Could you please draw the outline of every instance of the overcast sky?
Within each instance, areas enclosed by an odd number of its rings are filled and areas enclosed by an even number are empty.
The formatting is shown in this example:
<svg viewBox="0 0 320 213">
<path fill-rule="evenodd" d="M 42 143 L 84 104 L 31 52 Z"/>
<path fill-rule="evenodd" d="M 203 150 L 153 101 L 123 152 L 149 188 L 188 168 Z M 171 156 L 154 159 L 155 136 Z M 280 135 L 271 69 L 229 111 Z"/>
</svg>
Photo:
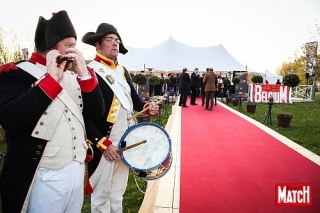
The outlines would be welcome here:
<svg viewBox="0 0 320 213">
<path fill-rule="evenodd" d="M 113 24 L 117 27 L 125 46 L 138 47 L 147 47 L 155 45 L 165 40 L 170 36 L 183 43 L 193 46 L 212 46 L 222 44 L 237 60 L 251 68 L 262 72 L 267 69 L 275 73 L 277 67 L 281 66 L 283 61 L 288 61 L 289 57 L 293 58 L 294 54 L 303 44 L 314 40 L 310 32 L 315 30 L 316 23 L 320 21 L 320 0 L 199 0 L 195 1 L 187 0 L 92 0 L 88 1 L 82 0 L 73 1 L 59 0 L 50 1 L 40 0 L 23 1 L 19 0 L 0 0 L 1 9 L 0 18 L 0 25 L 8 32 L 15 31 L 22 47 L 31 47 L 34 37 L 34 32 L 39 16 L 49 19 L 52 12 L 63 10 L 67 11 L 76 29 L 78 36 L 78 49 L 83 49 L 86 45 L 82 44 L 81 39 L 86 32 L 96 31 L 98 25 L 104 22 Z"/>
</svg>

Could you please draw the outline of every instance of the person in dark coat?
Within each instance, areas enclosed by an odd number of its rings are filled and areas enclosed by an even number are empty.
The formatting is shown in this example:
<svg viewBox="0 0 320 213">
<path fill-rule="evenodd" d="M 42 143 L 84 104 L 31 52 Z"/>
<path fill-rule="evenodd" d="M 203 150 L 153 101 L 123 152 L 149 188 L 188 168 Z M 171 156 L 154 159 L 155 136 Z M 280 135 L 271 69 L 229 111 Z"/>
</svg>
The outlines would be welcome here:
<svg viewBox="0 0 320 213">
<path fill-rule="evenodd" d="M 214 105 L 217 105 L 217 100 L 218 86 L 218 79 L 217 75 L 215 75 L 215 74 L 212 67 L 210 69 L 209 67 L 210 72 L 214 74 L 215 76 L 215 79 L 216 91 L 214 91 Z"/>
<path fill-rule="evenodd" d="M 172 74 L 174 73 L 170 74 L 169 81 L 170 79 L 170 96 L 171 96 L 175 95 L 176 97 L 176 92 L 177 80 L 174 74 Z"/>
<path fill-rule="evenodd" d="M 98 118 L 102 116 L 105 107 L 97 79 L 93 70 L 86 67 L 85 61 L 75 46 L 77 36 L 75 31 L 66 11 L 59 11 L 49 21 L 40 16 L 35 35 L 35 45 L 38 53 L 33 53 L 29 61 L 7 64 L 0 67 L 0 123 L 5 131 L 7 146 L 7 150 L 4 160 L 0 181 L 2 208 L 3 213 L 34 212 L 80 212 L 83 204 L 83 179 L 85 172 L 85 162 L 88 146 L 86 142 L 83 117 L 92 118 Z M 60 61 L 56 59 L 65 57 L 73 60 L 77 73 L 67 67 L 67 61 Z"/>
<path fill-rule="evenodd" d="M 203 79 L 205 75 L 206 74 L 202 74 L 202 75 L 199 79 L 200 84 L 199 89 L 201 97 L 202 102 L 202 106 L 206 105 L 205 104 L 205 83 L 204 85 Z"/>
<path fill-rule="evenodd" d="M 208 110 L 212 111 L 213 107 L 213 102 L 214 94 L 216 91 L 217 81 L 216 77 L 213 72 L 213 68 L 212 71 L 210 68 L 210 72 L 205 75 L 203 81 L 204 85 L 205 83 L 206 100 L 205 109 Z"/>
<path fill-rule="evenodd" d="M 188 92 L 189 90 L 190 81 L 190 77 L 188 73 L 187 72 L 187 68 L 183 68 L 183 72 L 180 74 L 179 81 L 179 88 L 181 93 L 179 101 L 179 106 L 188 107 L 186 104 Z"/>
<path fill-rule="evenodd" d="M 191 75 L 190 85 L 191 93 L 190 101 L 190 105 L 197 105 L 196 100 L 198 88 L 199 75 L 198 74 L 199 71 L 198 68 L 195 68 L 193 73 Z"/>
<path fill-rule="evenodd" d="M 121 138 L 127 130 L 135 124 L 135 120 L 131 118 L 133 115 L 134 110 L 139 111 L 148 108 L 145 113 L 154 116 L 158 114 L 159 106 L 153 102 L 147 103 L 142 100 L 135 90 L 128 72 L 125 67 L 120 64 L 117 59 L 119 53 L 124 54 L 128 52 L 124 45 L 119 33 L 113 25 L 106 23 L 101 23 L 95 32 L 88 32 L 83 36 L 82 41 L 87 44 L 95 46 L 97 52 L 94 59 L 88 66 L 95 69 L 99 83 L 105 102 L 106 108 L 102 117 L 98 119 L 86 119 L 86 127 L 88 139 L 93 143 L 94 157 L 88 164 L 88 177 L 86 187 L 86 193 L 91 195 L 91 212 L 122 212 L 122 203 L 123 195 L 126 189 L 129 171 L 128 167 L 121 159 L 117 152 Z"/>
<path fill-rule="evenodd" d="M 177 96 L 181 93 L 180 88 L 180 75 L 181 74 L 177 73 L 176 80 L 176 96 Z"/>
</svg>

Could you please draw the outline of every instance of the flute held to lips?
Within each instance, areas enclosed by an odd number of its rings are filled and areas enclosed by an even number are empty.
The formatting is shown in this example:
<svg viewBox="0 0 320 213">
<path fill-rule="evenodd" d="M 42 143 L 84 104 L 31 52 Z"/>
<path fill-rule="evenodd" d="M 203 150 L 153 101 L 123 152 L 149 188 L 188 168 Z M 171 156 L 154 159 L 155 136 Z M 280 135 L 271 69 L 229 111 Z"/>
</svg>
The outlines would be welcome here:
<svg viewBox="0 0 320 213">
<path fill-rule="evenodd" d="M 59 55 L 56 59 L 57 64 L 59 64 L 64 61 L 67 61 L 67 64 L 69 62 L 73 62 L 74 60 L 74 58 L 65 57 L 60 55 L 60 57 Z"/>
</svg>

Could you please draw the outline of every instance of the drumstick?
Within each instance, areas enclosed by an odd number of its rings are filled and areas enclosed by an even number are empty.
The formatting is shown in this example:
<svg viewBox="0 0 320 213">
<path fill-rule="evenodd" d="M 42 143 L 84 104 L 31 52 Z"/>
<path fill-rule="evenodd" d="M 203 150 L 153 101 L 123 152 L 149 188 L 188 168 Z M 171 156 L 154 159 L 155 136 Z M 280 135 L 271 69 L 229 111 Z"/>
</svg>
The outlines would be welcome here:
<svg viewBox="0 0 320 213">
<path fill-rule="evenodd" d="M 129 117 L 128 120 L 130 120 L 134 118 L 148 110 L 149 110 L 149 107 L 146 108 L 141 111 L 140 111 L 132 116 L 133 117 Z M 154 104 L 156 104 L 159 105 L 163 103 L 166 99 L 165 97 L 164 99 L 160 100 Z"/>
<path fill-rule="evenodd" d="M 119 153 L 134 147 L 147 142 L 147 140 L 143 140 L 140 142 L 138 142 L 134 144 L 128 146 L 118 150 L 115 152 Z"/>
</svg>

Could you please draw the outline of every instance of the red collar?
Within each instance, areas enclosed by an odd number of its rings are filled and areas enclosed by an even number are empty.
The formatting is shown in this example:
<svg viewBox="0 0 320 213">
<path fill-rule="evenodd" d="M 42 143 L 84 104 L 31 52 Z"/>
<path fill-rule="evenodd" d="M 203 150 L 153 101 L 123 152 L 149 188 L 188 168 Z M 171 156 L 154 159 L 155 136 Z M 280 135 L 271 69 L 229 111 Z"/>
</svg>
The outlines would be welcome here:
<svg viewBox="0 0 320 213">
<path fill-rule="evenodd" d="M 29 60 L 28 61 L 34 64 L 38 63 L 43 65 L 46 66 L 46 58 L 45 58 L 37 53 L 35 52 L 33 52 Z"/>
</svg>

